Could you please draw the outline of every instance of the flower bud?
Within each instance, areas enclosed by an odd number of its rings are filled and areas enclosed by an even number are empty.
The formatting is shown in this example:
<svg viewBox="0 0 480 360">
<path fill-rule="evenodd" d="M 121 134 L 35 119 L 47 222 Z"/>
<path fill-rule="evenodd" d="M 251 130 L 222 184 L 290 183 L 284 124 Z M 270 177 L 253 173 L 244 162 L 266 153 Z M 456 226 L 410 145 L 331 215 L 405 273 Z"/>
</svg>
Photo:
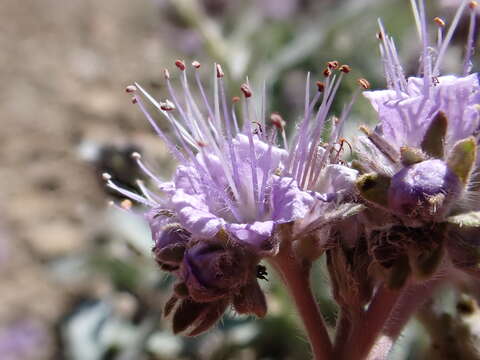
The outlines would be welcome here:
<svg viewBox="0 0 480 360">
<path fill-rule="evenodd" d="M 156 261 L 162 266 L 162 269 L 169 271 L 176 269 L 182 260 L 186 247 L 186 245 L 190 238 L 190 234 L 178 224 L 168 224 L 162 228 L 162 230 L 153 234 L 153 237 L 155 244 L 152 250 L 155 256 Z"/>
<path fill-rule="evenodd" d="M 457 175 L 449 168 L 445 162 L 436 159 L 425 161 L 406 167 L 393 176 L 389 189 L 388 198 L 389 207 L 398 214 L 410 216 L 419 216 L 425 219 L 431 218 L 437 215 L 443 215 L 450 208 L 451 202 L 457 198 L 463 187 Z"/>
<path fill-rule="evenodd" d="M 200 241 L 185 251 L 185 256 L 182 265 L 182 277 L 188 288 L 190 296 L 196 301 L 212 301 L 229 296 L 238 292 L 255 274 L 257 258 L 252 254 L 239 247 L 228 247 L 223 243 L 215 241 Z"/>
<path fill-rule="evenodd" d="M 265 316 L 267 312 L 267 305 L 265 296 L 257 282 L 253 281 L 246 286 L 241 289 L 240 290 L 239 294 L 234 297 L 234 307 L 237 313 L 242 314 L 255 314 L 256 316 L 261 318 Z"/>
</svg>

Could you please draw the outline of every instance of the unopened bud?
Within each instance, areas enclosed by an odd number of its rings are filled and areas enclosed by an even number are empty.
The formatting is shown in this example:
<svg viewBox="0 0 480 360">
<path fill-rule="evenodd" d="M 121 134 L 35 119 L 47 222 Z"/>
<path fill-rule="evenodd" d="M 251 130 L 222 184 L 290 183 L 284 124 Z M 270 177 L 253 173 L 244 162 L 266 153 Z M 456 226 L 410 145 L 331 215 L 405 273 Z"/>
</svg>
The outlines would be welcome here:
<svg viewBox="0 0 480 360">
<path fill-rule="evenodd" d="M 472 11 L 473 10 L 478 6 L 478 2 L 476 1 L 470 1 L 469 3 L 469 7 Z"/>
<path fill-rule="evenodd" d="M 232 98 L 232 103 L 234 103 L 234 104 L 239 102 L 240 101 L 240 97 L 236 96 L 235 96 L 233 97 Z"/>
<path fill-rule="evenodd" d="M 193 61 L 192 64 L 193 67 L 197 69 L 199 69 L 201 65 L 200 62 L 196 61 Z"/>
<path fill-rule="evenodd" d="M 328 67 L 324 69 L 323 74 L 325 77 L 329 77 L 331 75 L 331 71 Z"/>
</svg>

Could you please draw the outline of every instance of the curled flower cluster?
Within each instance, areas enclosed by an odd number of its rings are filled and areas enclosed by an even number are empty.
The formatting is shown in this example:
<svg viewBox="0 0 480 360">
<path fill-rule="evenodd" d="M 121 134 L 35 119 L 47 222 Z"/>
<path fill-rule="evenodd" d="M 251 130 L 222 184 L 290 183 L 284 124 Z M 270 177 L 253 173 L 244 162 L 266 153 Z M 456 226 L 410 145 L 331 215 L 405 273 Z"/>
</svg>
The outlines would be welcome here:
<svg viewBox="0 0 480 360">
<path fill-rule="evenodd" d="M 416 11 L 420 38 L 423 45 L 420 76 L 405 78 L 393 41 L 384 31 L 382 25 L 380 33 L 382 58 L 389 88 L 385 90 L 364 92 L 379 117 L 379 123 L 373 131 L 363 127 L 366 136 L 360 137 L 358 143 L 359 165 L 363 173 L 356 182 L 360 196 L 382 215 L 383 224 L 365 221 L 366 227 L 374 231 L 372 254 L 378 258 L 378 249 L 390 255 L 389 272 L 398 286 L 404 286 L 410 272 L 420 275 L 431 275 L 443 260 L 443 247 L 458 249 L 464 223 L 471 217 L 471 213 L 479 210 L 477 183 L 478 152 L 480 84 L 478 74 L 469 74 L 471 50 L 475 20 L 474 12 L 475 2 L 463 2 L 445 36 L 443 30 L 446 24 L 441 18 L 434 19 L 438 29 L 436 46 L 430 46 L 423 4 Z M 471 30 L 467 46 L 463 76 L 441 75 L 440 70 L 445 53 L 459 18 L 466 6 L 470 7 Z M 457 252 L 449 254 L 454 262 L 461 264 Z"/>
<path fill-rule="evenodd" d="M 215 65 L 213 101 L 209 98 L 199 77 L 200 62 L 193 62 L 191 69 L 182 61 L 176 60 L 182 90 L 179 95 L 171 83 L 169 71 L 164 72 L 170 99 L 159 103 L 138 84 L 126 88 L 178 163 L 172 181 L 164 181 L 154 174 L 137 153 L 132 154 L 139 166 L 150 178 L 156 192 L 139 183 L 140 195 L 119 187 L 108 174 L 104 174 L 108 186 L 147 207 L 146 217 L 154 240 L 153 252 L 159 267 L 175 275 L 174 293 L 165 306 L 165 315 L 172 314 L 174 331 L 197 335 L 210 328 L 230 305 L 238 313 L 264 317 L 268 303 L 257 281 L 266 277 L 266 268 L 260 263 L 264 258 L 279 272 L 295 300 L 316 356 L 326 358 L 336 354 L 343 358 L 363 358 L 376 349 L 384 352 L 371 358 L 384 358 L 407 320 L 440 282 L 450 280 L 458 268 L 478 277 L 480 226 L 479 184 L 480 86 L 478 74 L 470 74 L 475 24 L 476 1 L 463 1 L 445 35 L 446 22 L 436 17 L 437 35 L 435 45 L 431 46 L 423 1 L 411 0 L 422 48 L 419 75 L 406 78 L 394 42 L 380 23 L 380 50 L 388 89 L 363 92 L 378 116 L 378 124 L 373 130 L 361 126 L 363 135 L 355 139 L 353 162 L 347 162 L 341 152 L 351 143 L 341 137 L 342 127 L 359 93 L 370 86 L 366 79 L 358 79 L 359 86 L 339 117 L 330 116 L 332 104 L 343 77 L 352 70 L 336 61 L 328 62 L 314 94 L 310 93 L 310 76 L 307 77 L 303 117 L 288 141 L 285 120 L 277 113 L 266 116 L 265 94 L 260 97 L 261 109 L 254 107 L 254 94 L 248 82 L 239 87 L 242 96 L 227 100 L 222 67 Z M 341 309 L 334 346 L 330 340 L 309 285 L 310 266 L 324 252 L 326 256 L 334 297 Z M 470 26 L 462 76 L 440 75 L 441 65 L 454 31 L 465 9 L 470 9 Z M 148 110 L 145 98 L 170 124 L 170 132 L 163 132 Z M 194 71 L 195 95 L 188 80 L 190 70 Z M 377 347 L 382 330 L 390 340 Z"/>
<path fill-rule="evenodd" d="M 259 115 L 252 103 L 253 93 L 247 82 L 240 87 L 243 98 L 234 97 L 231 103 L 227 100 L 221 66 L 215 65 L 215 90 L 212 104 L 199 78 L 200 63 L 192 63 L 201 103 L 192 94 L 187 77 L 187 65 L 178 59 L 175 64 L 179 71 L 183 94 L 178 95 L 171 83 L 168 69 L 164 73 L 171 100 L 157 101 L 138 84 L 126 88 L 179 164 L 171 181 L 162 181 L 147 166 L 137 152 L 132 155 L 160 192 L 156 194 L 140 183 L 141 196 L 115 185 L 109 174 L 104 174 L 108 186 L 150 208 L 145 217 L 150 225 L 154 244 L 153 253 L 162 270 L 173 272 L 178 279 L 173 297 L 167 305 L 166 313 L 174 312 L 174 331 L 182 331 L 194 325 L 189 334 L 195 335 L 207 329 L 221 316 L 228 305 L 232 304 L 237 312 L 264 316 L 266 312 L 266 301 L 257 281 L 258 277 L 262 278 L 260 259 L 276 257 L 280 250 L 282 225 L 290 225 L 294 240 L 302 239 L 319 230 L 327 231 L 325 217 L 336 208 L 339 198 L 353 191 L 357 172 L 341 164 L 340 131 L 354 101 L 349 104 L 339 118 L 328 118 L 332 102 L 343 78 L 351 69 L 334 61 L 327 63 L 324 82 L 318 82 L 315 94 L 310 96 L 310 80 L 307 78 L 304 116 L 292 141 L 288 142 L 285 131 L 286 123 L 278 113 L 272 113 L 268 123 L 265 118 L 264 98 Z M 169 123 L 175 139 L 162 131 L 148 111 L 144 99 L 148 100 Z M 309 241 L 310 258 L 318 257 L 325 247 L 325 238 Z M 179 327 L 177 320 L 199 304 L 188 320 Z M 324 143 L 322 136 L 328 121 L 330 124 L 329 143 Z M 242 118 L 237 120 L 237 113 L 242 113 Z"/>
</svg>

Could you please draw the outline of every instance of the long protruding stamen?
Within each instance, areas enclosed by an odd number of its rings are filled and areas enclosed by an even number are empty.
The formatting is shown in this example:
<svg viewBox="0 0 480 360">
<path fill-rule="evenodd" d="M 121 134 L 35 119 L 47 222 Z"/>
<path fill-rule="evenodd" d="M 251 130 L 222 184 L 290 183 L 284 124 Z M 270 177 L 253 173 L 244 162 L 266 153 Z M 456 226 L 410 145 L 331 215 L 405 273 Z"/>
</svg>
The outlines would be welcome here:
<svg viewBox="0 0 480 360">
<path fill-rule="evenodd" d="M 274 128 L 275 128 L 281 132 L 282 140 L 283 141 L 285 150 L 288 152 L 288 144 L 285 130 L 286 124 L 281 115 L 277 113 L 273 113 L 270 118 L 271 122 L 274 126 Z M 274 143 L 274 139 L 273 137 L 276 133 L 277 132 L 273 132 L 270 141 L 268 142 L 272 144 Z"/>
<path fill-rule="evenodd" d="M 241 221 L 242 219 L 238 210 L 232 200 L 227 193 L 224 188 L 219 188 L 218 179 L 215 178 L 214 174 L 207 172 L 209 173 L 205 175 L 210 178 L 211 182 L 215 184 L 218 191 L 217 191 L 221 198 L 224 200 L 231 212 L 233 214 L 237 221 Z M 207 168 L 212 168 L 212 163 L 211 165 L 210 160 L 207 153 L 205 152 L 203 147 L 201 147 L 203 158 L 206 164 Z"/>
<path fill-rule="evenodd" d="M 325 97 L 327 93 L 324 88 L 328 88 L 330 81 L 328 77 L 325 83 L 318 81 L 317 86 L 318 90 L 313 99 L 310 103 L 309 108 L 309 113 L 307 114 L 312 114 L 315 106 L 318 102 L 319 99 L 322 94 Z M 288 170 L 293 174 L 296 167 L 296 164 L 299 157 L 298 151 L 291 151 L 288 158 L 286 162 Z M 298 130 L 292 140 L 288 148 L 293 149 L 298 149 L 300 148 L 299 144 L 300 138 Z"/>
<path fill-rule="evenodd" d="M 380 46 L 381 56 L 383 61 L 384 69 L 387 79 L 388 85 L 393 87 L 397 93 L 397 96 L 401 97 L 401 92 L 406 91 L 407 86 L 403 69 L 400 63 L 399 57 L 395 45 L 394 40 L 386 34 L 382 21 L 378 18 L 378 23 L 380 31 L 378 36 L 381 42 Z"/>
<path fill-rule="evenodd" d="M 271 170 L 271 164 L 273 144 L 274 143 L 270 142 L 269 145 L 267 152 L 267 158 L 266 160 L 267 168 L 261 169 L 263 170 L 263 174 L 262 183 L 260 189 L 259 199 L 258 206 L 258 212 L 260 217 L 264 217 L 263 216 L 265 212 L 265 203 L 266 199 L 265 199 L 268 177 L 269 179 L 272 168 Z"/>
<path fill-rule="evenodd" d="M 403 68 L 401 65 L 397 50 L 393 38 L 390 37 L 388 38 L 389 42 L 389 46 L 394 66 L 397 77 L 397 79 L 399 86 L 402 91 L 406 91 L 407 87 L 407 83 Z"/>
<path fill-rule="evenodd" d="M 143 182 L 144 181 L 138 180 L 136 180 L 136 183 L 138 187 L 142 193 L 145 198 L 152 202 L 156 203 L 160 202 L 161 199 L 153 193 L 150 191 L 148 189 Z"/>
<path fill-rule="evenodd" d="M 334 130 L 333 136 L 330 140 L 329 148 L 325 152 L 321 161 L 317 164 L 314 163 L 310 173 L 315 175 L 314 176 L 310 175 L 310 179 L 308 182 L 308 188 L 313 188 L 314 184 L 318 181 L 322 168 L 326 165 L 326 161 L 332 148 L 333 148 L 333 144 L 337 142 L 346 119 L 349 115 L 353 106 L 357 99 L 361 91 L 366 89 L 368 82 L 361 78 L 358 82 L 360 87 L 356 89 L 349 103 L 342 112 Z"/>
<path fill-rule="evenodd" d="M 410 0 L 411 8 L 412 6 L 412 11 L 414 16 L 415 24 L 417 29 L 417 33 L 419 37 L 419 40 L 422 41 L 422 34 L 423 34 L 421 26 L 420 17 L 418 7 L 416 1 L 418 0 Z"/>
<path fill-rule="evenodd" d="M 233 180 L 229 168 L 224 168 L 225 176 L 230 184 L 235 197 L 238 199 L 240 190 L 238 180 L 238 166 L 232 144 L 232 135 L 230 121 L 227 110 L 226 103 L 225 92 L 223 89 L 223 81 L 222 79 L 220 86 L 220 92 L 224 95 L 221 95 L 224 106 L 223 108 L 225 121 L 227 124 L 228 139 L 227 140 L 230 149 L 230 153 L 233 171 Z M 211 109 L 197 71 L 195 73 L 195 77 L 202 96 L 203 100 L 207 107 L 210 117 L 214 116 Z M 209 140 L 212 144 L 214 151 L 221 160 L 223 164 L 227 164 L 227 161 L 221 149 L 217 145 L 212 136 L 209 136 Z M 223 71 L 219 64 L 216 68 L 216 80 L 223 78 Z M 217 138 L 222 135 L 218 133 L 212 123 L 209 122 L 210 129 L 214 132 L 214 136 Z M 201 64 L 195 60 L 192 64 L 195 69 L 199 69 Z M 210 134 L 208 130 L 204 131 Z M 219 145 L 222 142 L 218 141 Z"/>
<path fill-rule="evenodd" d="M 382 21 L 378 18 L 378 23 L 380 31 L 380 39 L 382 43 L 381 50 L 382 59 L 384 64 L 384 69 L 387 76 L 388 81 L 389 85 L 393 87 L 399 97 L 401 96 L 401 79 L 402 75 L 399 75 L 397 71 L 397 66 L 391 46 L 390 39 L 386 33 Z"/>
<path fill-rule="evenodd" d="M 158 184 L 162 184 L 164 182 L 156 176 L 145 164 L 141 159 L 141 155 L 137 152 L 132 152 L 131 156 L 143 172 L 149 176 L 154 182 Z"/>
<path fill-rule="evenodd" d="M 260 122 L 265 130 L 266 128 L 266 83 L 264 80 L 262 85 L 261 102 L 261 112 L 260 110 L 261 117 Z M 266 134 L 261 134 L 262 138 L 262 140 L 266 141 L 267 139 L 267 134 L 265 133 Z M 287 146 L 286 142 L 285 141 L 285 146 Z"/>
<path fill-rule="evenodd" d="M 307 146 L 305 144 L 307 140 L 306 137 L 306 133 L 308 126 L 311 114 L 309 110 L 310 98 L 310 72 L 308 72 L 306 82 L 305 88 L 304 115 L 300 128 L 299 136 L 298 141 L 298 147 L 295 149 L 298 151 L 298 155 L 295 155 L 294 166 L 292 170 L 293 177 L 296 178 L 300 168 L 301 168 L 300 163 L 301 163 L 300 159 L 302 158 Z"/>
<path fill-rule="evenodd" d="M 219 141 L 221 145 L 223 145 L 224 139 L 223 129 L 223 125 L 220 119 L 220 110 L 219 95 L 218 82 L 218 78 L 223 77 L 223 71 L 220 65 L 215 63 L 215 67 L 214 71 L 215 75 L 214 88 L 214 113 L 215 115 L 213 120 L 216 122 L 215 126 L 219 134 Z"/>
<path fill-rule="evenodd" d="M 200 77 L 198 71 L 195 71 L 195 77 L 197 85 L 200 91 L 202 100 L 204 104 L 207 109 L 208 114 L 211 120 L 215 118 L 215 116 L 211 107 L 205 91 L 200 79 Z M 194 68 L 198 70 L 200 67 L 200 63 L 196 62 L 193 63 Z M 220 135 L 216 130 L 214 133 L 215 137 L 216 136 L 218 142 L 218 138 Z"/>
<path fill-rule="evenodd" d="M 315 119 L 317 125 L 309 141 L 310 145 L 310 149 L 307 160 L 303 162 L 306 164 L 303 168 L 303 173 L 297 174 L 297 179 L 300 180 L 300 175 L 302 175 L 300 183 L 301 188 L 304 188 L 308 176 L 311 171 L 312 162 L 317 152 L 316 150 L 318 147 L 321 139 L 321 135 L 327 116 L 344 75 L 352 71 L 348 65 L 342 65 L 340 68 L 341 73 L 337 80 L 333 79 L 329 89 L 325 94 Z M 313 162 L 313 167 L 316 165 Z"/>
<path fill-rule="evenodd" d="M 250 88 L 247 84 L 243 84 L 241 87 L 245 99 L 244 102 L 244 110 L 245 122 L 246 130 L 249 142 L 250 161 L 252 178 L 253 192 L 253 196 L 254 204 L 258 204 L 259 196 L 258 192 L 259 190 L 258 186 L 257 165 L 257 161 L 255 151 L 254 142 L 251 125 L 249 100 L 252 95 Z"/>
<path fill-rule="evenodd" d="M 448 30 L 437 58 L 435 65 L 433 69 L 433 76 L 437 76 L 441 65 L 443 60 L 443 57 L 448 47 L 455 30 L 461 18 L 462 13 L 467 5 L 469 1 L 467 0 L 463 0 L 457 11 L 451 24 Z"/>
<path fill-rule="evenodd" d="M 471 59 L 473 55 L 474 47 L 474 35 L 476 24 L 476 9 L 479 4 L 475 1 L 470 1 L 469 5 L 470 11 L 469 27 L 467 40 L 465 57 L 464 61 L 463 74 L 465 76 L 469 74 L 471 70 L 472 65 L 471 63 Z"/>
<path fill-rule="evenodd" d="M 230 156 L 230 162 L 232 167 L 233 175 L 233 179 L 236 187 L 239 188 L 239 172 L 237 159 L 235 151 L 233 144 L 233 139 L 231 125 L 231 121 L 227 107 L 227 102 L 226 98 L 224 85 L 223 81 L 223 77 L 219 79 L 220 97 L 221 95 L 222 106 L 224 117 L 224 121 L 226 125 L 227 138 L 227 142 L 229 150 Z"/>
<path fill-rule="evenodd" d="M 107 186 L 121 194 L 129 198 L 145 205 L 148 206 L 152 207 L 156 205 L 157 204 L 137 194 L 123 188 L 115 184 L 111 179 L 111 175 L 107 173 L 102 174 L 102 176 L 106 182 Z"/>
<path fill-rule="evenodd" d="M 199 151 L 199 147 L 195 144 L 195 140 L 191 138 L 186 131 L 182 131 L 183 127 L 179 124 L 169 117 L 170 122 L 175 129 L 180 132 L 179 138 L 183 142 L 184 139 Z M 227 164 L 223 168 L 225 176 L 231 188 L 235 198 L 239 198 L 237 186 L 229 168 Z M 169 81 L 169 77 L 166 77 L 170 93 L 183 118 L 185 118 L 186 114 L 178 102 L 175 92 Z M 224 164 L 226 164 L 226 160 L 222 152 L 217 146 L 216 142 L 212 141 L 211 145 L 214 151 L 219 157 Z M 187 104 L 189 103 L 193 109 L 196 109 L 197 107 L 189 93 L 189 90 L 185 82 L 184 85 L 184 90 L 186 94 Z M 214 140 L 209 136 L 208 131 L 201 132 L 200 128 L 193 126 L 193 119 L 185 119 L 185 122 L 190 123 L 192 131 L 198 130 L 197 129 L 211 140 Z M 189 154 L 197 168 L 201 171 L 206 172 L 196 159 L 193 153 Z M 223 148 L 224 144 L 224 137 L 220 131 L 218 138 L 221 140 L 219 146 Z M 219 74 L 223 74 L 221 67 L 217 64 L 216 69 L 217 79 L 218 81 Z M 217 121 L 220 121 L 220 113 L 216 113 Z M 185 67 L 181 67 L 180 70 L 184 71 Z M 218 93 L 216 93 L 214 97 L 218 98 Z M 183 143 L 184 148 L 187 146 Z M 184 77 L 186 83 L 186 76 L 185 78 Z"/>
<path fill-rule="evenodd" d="M 302 182 L 300 176 L 303 173 L 299 173 L 296 178 L 299 182 L 299 185 L 302 186 L 301 183 L 304 183 L 304 179 L 309 170 L 311 163 L 316 155 L 322 131 L 324 127 L 325 122 L 328 112 L 329 108 L 328 104 L 332 94 L 332 90 L 335 90 L 335 81 L 336 77 L 334 76 L 331 82 L 327 80 L 327 84 L 325 89 L 324 87 L 324 94 L 320 105 L 314 120 L 315 127 L 311 133 L 312 134 L 309 138 L 308 144 L 309 148 L 307 160 L 302 168 L 304 168 Z"/>
<path fill-rule="evenodd" d="M 174 103 L 176 108 L 180 114 L 181 117 L 186 125 L 190 130 L 194 137 L 198 138 L 199 134 L 197 133 L 197 129 L 191 117 L 186 112 L 182 105 L 178 100 L 176 92 L 172 86 L 170 80 L 170 76 L 165 76 L 165 78 L 170 96 Z M 176 64 L 179 69 L 185 74 L 185 66 L 182 61 L 181 66 L 178 59 Z M 187 106 L 188 108 L 188 103 Z"/>
<path fill-rule="evenodd" d="M 235 106 L 240 100 L 241 99 L 237 96 L 236 96 L 232 98 L 232 102 L 231 113 L 235 129 L 235 133 L 237 134 L 240 133 L 240 129 L 236 114 Z"/>
<path fill-rule="evenodd" d="M 443 41 L 443 31 L 446 25 L 445 21 L 439 17 L 436 17 L 433 19 L 437 26 L 437 51 L 439 51 L 442 45 Z"/>
<path fill-rule="evenodd" d="M 430 95 L 430 89 L 432 81 L 432 67 L 431 58 L 429 54 L 429 44 L 427 24 L 425 7 L 424 0 L 421 0 L 419 5 L 420 17 L 420 24 L 422 37 L 421 37 L 423 49 L 422 56 L 423 71 L 424 91 L 427 99 Z"/>
<path fill-rule="evenodd" d="M 166 145 L 170 152 L 179 162 L 184 164 L 187 162 L 184 155 L 181 153 L 171 141 L 158 126 L 147 110 L 143 102 L 139 96 L 135 95 L 136 102 L 139 106 L 141 110 L 155 131 Z M 137 84 L 135 85 L 145 94 L 144 90 Z"/>
</svg>

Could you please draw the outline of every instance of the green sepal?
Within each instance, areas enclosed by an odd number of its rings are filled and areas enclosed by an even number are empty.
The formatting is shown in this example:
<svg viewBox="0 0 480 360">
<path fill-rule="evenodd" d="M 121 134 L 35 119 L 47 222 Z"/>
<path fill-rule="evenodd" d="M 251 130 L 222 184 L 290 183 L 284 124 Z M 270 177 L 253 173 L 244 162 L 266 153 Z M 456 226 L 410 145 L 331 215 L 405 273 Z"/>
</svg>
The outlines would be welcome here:
<svg viewBox="0 0 480 360">
<path fill-rule="evenodd" d="M 356 185 L 362 197 L 366 200 L 374 203 L 379 205 L 383 207 L 388 207 L 388 192 L 391 180 L 391 178 L 387 176 L 376 173 L 369 173 L 361 176 L 356 180 Z"/>
<path fill-rule="evenodd" d="M 468 138 L 458 141 L 454 146 L 450 153 L 447 163 L 449 167 L 459 178 L 464 184 L 467 184 L 475 163 L 477 147 L 475 137 L 468 137 Z"/>
<path fill-rule="evenodd" d="M 448 217 L 446 220 L 448 223 L 457 225 L 460 227 L 480 227 L 480 211 L 472 211 L 470 212 L 464 213 Z"/>
<path fill-rule="evenodd" d="M 445 142 L 448 124 L 448 119 L 443 111 L 439 111 L 431 122 L 424 136 L 421 144 L 421 148 L 424 152 L 432 157 L 436 158 L 443 159 L 444 153 Z"/>
<path fill-rule="evenodd" d="M 407 255 L 402 255 L 395 260 L 395 262 L 390 270 L 389 275 L 387 280 L 387 284 L 389 289 L 394 290 L 400 289 L 404 286 L 407 281 L 410 274 L 411 274 L 411 270 L 409 262 L 409 259 Z"/>
<path fill-rule="evenodd" d="M 401 147 L 400 152 L 400 158 L 403 165 L 406 166 L 412 165 L 423 161 L 426 160 L 426 157 L 422 150 L 416 148 L 404 146 L 405 147 Z"/>
</svg>

